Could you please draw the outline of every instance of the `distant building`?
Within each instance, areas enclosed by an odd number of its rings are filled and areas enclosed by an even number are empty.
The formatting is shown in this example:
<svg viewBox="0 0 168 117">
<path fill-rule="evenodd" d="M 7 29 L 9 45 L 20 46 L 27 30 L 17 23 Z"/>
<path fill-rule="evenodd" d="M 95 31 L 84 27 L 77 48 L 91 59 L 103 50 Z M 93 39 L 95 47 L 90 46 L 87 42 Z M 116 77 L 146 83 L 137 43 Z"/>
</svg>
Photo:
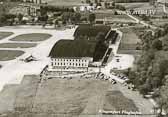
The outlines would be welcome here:
<svg viewBox="0 0 168 117">
<path fill-rule="evenodd" d="M 42 2 L 42 0 L 23 0 L 23 2 L 27 2 L 32 3 L 41 4 Z"/>
<path fill-rule="evenodd" d="M 40 9 L 40 5 L 31 4 L 27 4 L 23 3 L 24 4 L 20 4 L 9 11 L 11 14 L 23 14 L 25 16 L 37 16 L 39 13 Z"/>
<path fill-rule="evenodd" d="M 168 3 L 168 0 L 157 0 L 158 3 Z"/>
<path fill-rule="evenodd" d="M 93 61 L 94 52 L 95 52 L 96 43 L 94 43 L 82 40 L 74 40 L 76 41 L 70 40 L 61 40 L 55 44 L 51 51 L 50 55 L 51 59 L 51 63 L 50 68 L 51 66 L 53 70 L 70 71 L 87 71 L 89 66 Z"/>
</svg>

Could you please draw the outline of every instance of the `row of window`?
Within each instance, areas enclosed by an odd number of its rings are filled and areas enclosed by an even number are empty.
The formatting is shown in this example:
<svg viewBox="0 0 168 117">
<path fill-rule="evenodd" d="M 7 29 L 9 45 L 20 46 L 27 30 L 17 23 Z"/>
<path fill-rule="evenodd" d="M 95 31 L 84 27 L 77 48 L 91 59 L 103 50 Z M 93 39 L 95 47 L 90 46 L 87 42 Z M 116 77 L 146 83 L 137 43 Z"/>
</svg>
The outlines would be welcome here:
<svg viewBox="0 0 168 117">
<path fill-rule="evenodd" d="M 53 59 L 53 61 L 61 61 L 74 62 L 87 62 L 87 60 L 79 59 Z"/>
<path fill-rule="evenodd" d="M 86 67 L 89 65 L 85 63 L 67 63 L 69 64 L 62 62 L 52 62 L 52 66 L 73 66 Z"/>
</svg>

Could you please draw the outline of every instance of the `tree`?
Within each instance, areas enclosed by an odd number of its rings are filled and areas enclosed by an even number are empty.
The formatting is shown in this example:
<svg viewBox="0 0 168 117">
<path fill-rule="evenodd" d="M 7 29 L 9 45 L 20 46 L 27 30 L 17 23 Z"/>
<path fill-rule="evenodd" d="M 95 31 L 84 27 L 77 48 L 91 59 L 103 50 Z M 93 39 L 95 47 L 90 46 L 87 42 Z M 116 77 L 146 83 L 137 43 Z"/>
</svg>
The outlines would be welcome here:
<svg viewBox="0 0 168 117">
<path fill-rule="evenodd" d="M 151 91 L 151 86 L 147 83 L 144 84 L 139 87 L 139 89 L 140 93 L 144 95 L 148 94 L 149 91 Z"/>
<path fill-rule="evenodd" d="M 164 36 L 163 35 L 163 30 L 159 29 L 158 28 L 155 32 L 154 37 L 157 38 Z"/>
<path fill-rule="evenodd" d="M 21 22 L 23 18 L 23 15 L 19 13 L 18 16 L 19 22 Z"/>
<path fill-rule="evenodd" d="M 81 18 L 81 14 L 78 12 L 74 13 L 71 17 L 71 19 L 75 24 L 79 22 L 80 22 Z"/>
<path fill-rule="evenodd" d="M 57 19 L 54 21 L 54 25 L 56 29 L 59 23 Z"/>
<path fill-rule="evenodd" d="M 160 95 L 158 99 L 160 110 L 161 110 L 163 110 L 163 108 L 168 116 L 168 78 L 167 80 L 163 86 L 161 87 L 160 91 Z M 163 114 L 161 113 L 162 111 L 160 113 L 161 116 Z"/>
<path fill-rule="evenodd" d="M 90 0 L 86 0 L 86 3 L 89 4 L 92 2 Z"/>
<path fill-rule="evenodd" d="M 71 12 L 64 12 L 62 15 L 62 20 L 64 24 L 67 24 L 71 19 L 71 21 L 76 19 L 72 19 L 74 18 L 74 14 Z"/>
<path fill-rule="evenodd" d="M 97 16 L 93 13 L 89 14 L 89 20 L 91 24 L 95 21 L 96 17 Z"/>
<path fill-rule="evenodd" d="M 152 40 L 152 47 L 153 49 L 162 50 L 162 41 L 157 39 L 156 38 L 153 42 Z"/>
<path fill-rule="evenodd" d="M 96 37 L 95 39 L 99 42 L 102 42 L 103 43 L 105 38 L 105 34 L 103 32 L 99 32 Z"/>
</svg>

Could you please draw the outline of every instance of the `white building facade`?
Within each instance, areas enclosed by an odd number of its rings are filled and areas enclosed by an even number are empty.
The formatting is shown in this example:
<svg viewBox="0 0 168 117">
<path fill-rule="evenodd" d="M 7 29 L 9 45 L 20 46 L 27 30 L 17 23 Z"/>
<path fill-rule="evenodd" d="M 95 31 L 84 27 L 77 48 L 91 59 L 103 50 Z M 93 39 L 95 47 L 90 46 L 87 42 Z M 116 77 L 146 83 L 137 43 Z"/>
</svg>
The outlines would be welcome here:
<svg viewBox="0 0 168 117">
<path fill-rule="evenodd" d="M 49 63 L 51 63 L 50 67 L 50 71 L 87 71 L 89 66 L 89 64 L 93 62 L 93 58 L 89 57 L 83 57 L 81 58 L 51 58 L 51 62 Z"/>
</svg>

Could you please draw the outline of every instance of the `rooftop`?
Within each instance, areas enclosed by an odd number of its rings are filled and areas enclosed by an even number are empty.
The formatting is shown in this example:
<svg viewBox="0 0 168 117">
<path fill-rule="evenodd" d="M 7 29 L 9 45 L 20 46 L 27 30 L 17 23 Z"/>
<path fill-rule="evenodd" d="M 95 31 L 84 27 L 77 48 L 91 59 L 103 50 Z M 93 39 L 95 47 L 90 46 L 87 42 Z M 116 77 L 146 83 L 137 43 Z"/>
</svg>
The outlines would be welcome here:
<svg viewBox="0 0 168 117">
<path fill-rule="evenodd" d="M 82 36 L 92 37 L 95 38 L 96 37 L 99 32 L 100 34 L 100 32 L 105 34 L 106 35 L 109 31 L 111 29 L 110 26 L 100 25 L 93 26 L 88 24 L 84 24 L 86 25 L 79 25 L 79 26 L 76 30 L 74 34 L 75 38 L 80 38 Z"/>
<path fill-rule="evenodd" d="M 53 47 L 51 51 L 49 56 L 53 58 L 61 58 L 68 57 L 72 58 L 77 57 L 93 57 L 94 55 L 95 50 L 96 46 L 96 43 L 92 43 L 84 40 L 61 40 L 57 42 Z"/>
</svg>

